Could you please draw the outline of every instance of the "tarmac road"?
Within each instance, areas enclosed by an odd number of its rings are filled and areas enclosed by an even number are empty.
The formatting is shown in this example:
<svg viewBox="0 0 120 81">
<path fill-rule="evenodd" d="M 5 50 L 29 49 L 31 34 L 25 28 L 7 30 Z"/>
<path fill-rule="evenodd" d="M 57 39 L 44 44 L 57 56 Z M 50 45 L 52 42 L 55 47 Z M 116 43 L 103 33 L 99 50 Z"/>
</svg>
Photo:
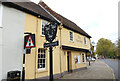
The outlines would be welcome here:
<svg viewBox="0 0 120 81">
<path fill-rule="evenodd" d="M 119 78 L 119 81 L 120 81 L 120 71 L 119 72 L 120 68 L 120 60 L 112 59 L 100 59 L 103 61 L 109 66 L 113 69 L 115 76 L 116 80 L 117 79 Z"/>
</svg>

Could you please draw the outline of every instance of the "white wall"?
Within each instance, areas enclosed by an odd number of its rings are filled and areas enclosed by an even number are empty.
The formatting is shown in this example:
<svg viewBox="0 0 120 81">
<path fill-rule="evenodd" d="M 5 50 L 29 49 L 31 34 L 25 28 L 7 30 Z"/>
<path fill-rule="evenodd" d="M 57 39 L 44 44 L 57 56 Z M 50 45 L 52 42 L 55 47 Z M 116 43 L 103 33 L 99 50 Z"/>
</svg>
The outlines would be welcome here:
<svg viewBox="0 0 120 81">
<path fill-rule="evenodd" d="M 0 80 L 2 80 L 2 4 L 0 2 Z"/>
<path fill-rule="evenodd" d="M 2 79 L 6 79 L 7 77 L 7 72 L 10 71 L 18 70 L 22 71 L 22 64 L 23 50 L 24 34 L 25 18 L 25 13 L 21 11 L 17 10 L 13 8 L 8 8 L 10 7 L 3 6 L 3 22 L 2 20 L 3 28 L 3 44 L 2 59 L 3 57 L 2 62 Z"/>
</svg>

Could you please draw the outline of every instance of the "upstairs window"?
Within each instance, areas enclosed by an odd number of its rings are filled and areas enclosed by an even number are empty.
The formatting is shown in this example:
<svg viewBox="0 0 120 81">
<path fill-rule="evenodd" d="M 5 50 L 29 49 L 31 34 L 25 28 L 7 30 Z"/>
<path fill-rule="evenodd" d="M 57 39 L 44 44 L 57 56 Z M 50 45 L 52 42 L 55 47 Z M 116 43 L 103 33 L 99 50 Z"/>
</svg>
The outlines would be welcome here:
<svg viewBox="0 0 120 81">
<path fill-rule="evenodd" d="M 42 27 L 41 31 L 42 29 L 41 34 L 42 35 L 44 36 L 45 35 L 44 30 L 45 25 L 48 24 L 47 21 L 42 20 L 42 26 L 41 29 Z"/>
<path fill-rule="evenodd" d="M 73 42 L 73 32 L 72 31 L 68 32 L 70 33 L 70 41 Z"/>
<path fill-rule="evenodd" d="M 88 38 L 84 37 L 84 42 L 85 46 L 87 43 L 87 39 Z"/>
<path fill-rule="evenodd" d="M 40 49 L 39 47 L 38 52 L 38 69 L 41 70 L 45 70 L 46 66 L 46 50 L 44 49 Z"/>
</svg>

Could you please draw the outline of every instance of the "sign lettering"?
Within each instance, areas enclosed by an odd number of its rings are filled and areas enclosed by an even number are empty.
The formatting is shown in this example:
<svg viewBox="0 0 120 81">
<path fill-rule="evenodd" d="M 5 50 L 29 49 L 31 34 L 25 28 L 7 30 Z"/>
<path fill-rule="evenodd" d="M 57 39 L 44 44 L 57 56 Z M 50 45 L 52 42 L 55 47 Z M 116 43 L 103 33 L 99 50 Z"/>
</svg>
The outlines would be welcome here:
<svg viewBox="0 0 120 81">
<path fill-rule="evenodd" d="M 44 48 L 52 46 L 52 47 L 60 45 L 59 44 L 59 42 L 57 40 L 56 42 L 48 43 L 44 43 Z"/>
</svg>

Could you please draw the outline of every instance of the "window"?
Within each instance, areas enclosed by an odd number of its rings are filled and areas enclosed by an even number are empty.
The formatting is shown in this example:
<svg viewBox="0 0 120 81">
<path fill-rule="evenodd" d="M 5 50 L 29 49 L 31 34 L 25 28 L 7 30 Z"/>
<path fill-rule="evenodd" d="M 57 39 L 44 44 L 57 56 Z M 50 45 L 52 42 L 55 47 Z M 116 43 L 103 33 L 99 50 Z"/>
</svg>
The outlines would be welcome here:
<svg viewBox="0 0 120 81">
<path fill-rule="evenodd" d="M 70 31 L 70 41 L 73 42 L 73 33 L 74 32 Z"/>
<path fill-rule="evenodd" d="M 41 35 L 44 35 L 44 28 L 47 23 L 46 21 L 42 20 L 42 28 L 41 26 L 42 30 Z"/>
<path fill-rule="evenodd" d="M 85 36 L 84 38 L 84 44 L 86 45 L 87 44 L 87 40 Z"/>
<path fill-rule="evenodd" d="M 78 63 L 80 63 L 81 59 L 80 58 L 82 57 L 78 56 Z"/>
<path fill-rule="evenodd" d="M 40 49 L 39 47 L 38 52 L 38 69 L 43 70 L 45 70 L 46 64 L 46 53 L 45 49 Z"/>
<path fill-rule="evenodd" d="M 84 64 L 85 60 L 85 54 L 82 54 L 82 61 Z"/>
</svg>

